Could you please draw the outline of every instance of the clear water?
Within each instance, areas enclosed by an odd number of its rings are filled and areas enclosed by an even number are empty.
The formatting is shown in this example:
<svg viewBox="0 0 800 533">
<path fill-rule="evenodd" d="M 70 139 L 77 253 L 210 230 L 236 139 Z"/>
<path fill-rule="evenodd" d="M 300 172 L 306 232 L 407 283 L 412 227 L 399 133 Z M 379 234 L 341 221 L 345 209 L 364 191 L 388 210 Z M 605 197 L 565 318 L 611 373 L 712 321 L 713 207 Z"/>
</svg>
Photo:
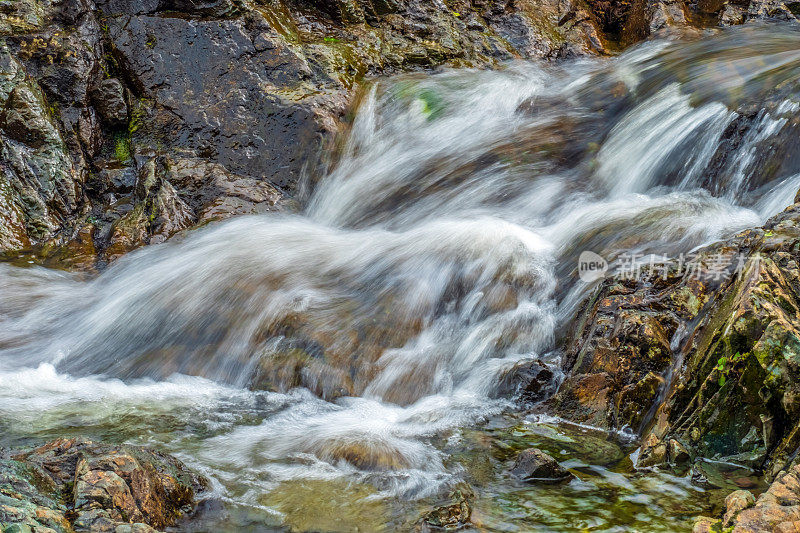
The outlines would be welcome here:
<svg viewBox="0 0 800 533">
<path fill-rule="evenodd" d="M 673 255 L 757 225 L 792 202 L 800 183 L 800 165 L 764 163 L 773 151 L 800 156 L 793 119 L 799 109 L 800 33 L 790 28 L 753 26 L 690 42 L 650 42 L 612 59 L 586 59 L 559 64 L 513 63 L 498 71 L 456 71 L 386 80 L 374 84 L 360 106 L 342 153 L 313 191 L 302 214 L 243 217 L 194 232 L 182 239 L 133 252 L 90 281 L 59 271 L 0 264 L 0 445 L 18 445 L 73 433 L 154 446 L 177 455 L 213 480 L 213 499 L 225 503 L 186 527 L 196 529 L 366 531 L 407 527 L 421 511 L 465 478 L 477 488 L 475 521 L 490 530 L 675 530 L 714 505 L 714 496 L 679 477 L 634 471 L 627 457 L 637 446 L 560 425 L 520 419 L 508 400 L 493 398 L 500 375 L 517 362 L 538 359 L 558 370 L 557 337 L 590 287 L 576 278 L 578 253 L 589 249 L 612 259 L 624 251 Z M 505 473 L 516 449 L 535 444 L 549 449 L 580 477 L 565 487 L 518 486 Z M 615 461 L 598 458 L 590 446 L 556 449 L 566 438 L 612 448 Z M 274 392 L 253 391 L 267 372 Z M 308 366 L 298 374 L 291 365 L 297 356 Z M 732 127 L 745 132 L 735 143 L 729 140 Z"/>
</svg>

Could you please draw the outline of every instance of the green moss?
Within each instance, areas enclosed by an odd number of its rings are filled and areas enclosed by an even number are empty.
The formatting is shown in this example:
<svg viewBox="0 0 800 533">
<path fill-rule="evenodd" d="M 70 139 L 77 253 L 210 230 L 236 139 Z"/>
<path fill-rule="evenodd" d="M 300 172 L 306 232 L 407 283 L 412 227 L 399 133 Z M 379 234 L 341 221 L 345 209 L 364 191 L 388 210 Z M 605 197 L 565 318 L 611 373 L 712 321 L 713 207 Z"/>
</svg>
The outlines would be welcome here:
<svg viewBox="0 0 800 533">
<path fill-rule="evenodd" d="M 128 125 L 128 133 L 130 137 L 137 132 L 142 126 L 147 115 L 145 101 L 140 99 L 131 106 L 130 115 L 130 119 Z"/>
<path fill-rule="evenodd" d="M 264 17 L 272 28 L 280 35 L 290 43 L 300 43 L 300 37 L 299 31 L 294 21 L 290 12 L 286 7 L 281 0 L 268 0 L 266 6 L 255 7 Z"/>
<path fill-rule="evenodd" d="M 120 133 L 114 136 L 114 157 L 121 163 L 127 163 L 131 158 L 131 154 L 129 138 L 125 135 Z"/>
</svg>

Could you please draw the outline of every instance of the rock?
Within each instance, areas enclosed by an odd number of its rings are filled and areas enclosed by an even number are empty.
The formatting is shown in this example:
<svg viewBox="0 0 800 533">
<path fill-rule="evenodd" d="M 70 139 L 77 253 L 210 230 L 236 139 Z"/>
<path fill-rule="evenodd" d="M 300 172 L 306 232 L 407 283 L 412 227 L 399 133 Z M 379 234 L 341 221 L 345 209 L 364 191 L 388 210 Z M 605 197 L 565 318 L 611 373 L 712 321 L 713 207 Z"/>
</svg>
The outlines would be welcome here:
<svg viewBox="0 0 800 533">
<path fill-rule="evenodd" d="M 688 449 L 678 441 L 674 439 L 669 439 L 669 457 L 671 462 L 676 465 L 682 465 L 688 463 L 691 459 L 691 455 Z"/>
<path fill-rule="evenodd" d="M 8 459 L 0 459 L 0 523 L 19 528 L 31 527 L 36 531 L 45 531 L 45 527 L 59 532 L 80 531 L 125 531 L 145 533 L 172 526 L 196 503 L 196 495 L 206 489 L 208 481 L 189 472 L 183 464 L 171 457 L 142 448 L 110 446 L 83 439 L 74 438 L 57 440 L 31 450 L 13 452 Z"/>
<path fill-rule="evenodd" d="M 724 520 L 725 527 L 736 533 L 789 532 L 798 531 L 800 527 L 800 467 L 795 466 L 791 470 L 779 473 L 770 487 L 756 499 L 749 493 L 745 491 L 737 491 L 726 497 L 726 504 L 727 508 Z"/>
<path fill-rule="evenodd" d="M 750 230 L 699 252 L 700 262 L 722 257 L 732 275 L 721 279 L 694 279 L 668 272 L 667 279 L 643 277 L 630 281 L 607 280 L 586 306 L 582 324 L 566 354 L 570 372 L 549 406 L 562 417 L 616 429 L 627 425 L 644 432 L 640 466 L 686 462 L 688 455 L 722 458 L 757 469 L 765 467 L 774 474 L 800 445 L 800 433 L 791 421 L 796 409 L 794 386 L 800 369 L 792 362 L 800 349 L 800 294 L 796 250 L 800 244 L 800 203 L 767 221 L 764 229 Z M 684 361 L 667 382 L 660 383 L 674 361 Z"/>
<path fill-rule="evenodd" d="M 714 533 L 719 531 L 720 520 L 709 517 L 703 516 L 695 517 L 695 521 L 692 529 L 693 533 Z"/>
<path fill-rule="evenodd" d="M 1 230 L 0 251 L 11 250 L 51 236 L 59 227 L 62 220 L 75 214 L 80 197 L 80 177 L 74 168 L 66 146 L 50 115 L 47 104 L 39 86 L 28 78 L 23 65 L 12 56 L 10 49 L 0 41 L 0 160 L 2 164 L 0 168 L 0 216 L 5 229 Z"/>
<path fill-rule="evenodd" d="M 517 363 L 501 376 L 495 395 L 499 397 L 517 397 L 522 401 L 534 403 L 542 400 L 554 392 L 554 376 L 552 370 L 538 360 Z"/>
<path fill-rule="evenodd" d="M 0 52 L 0 123 L 3 133 L 0 156 L 6 162 L 0 182 L 0 252 L 32 247 L 41 261 L 69 268 L 98 268 L 139 246 L 160 242 L 183 229 L 240 214 L 271 210 L 278 201 L 290 206 L 301 173 L 307 172 L 315 183 L 321 151 L 343 126 L 342 117 L 365 77 L 443 65 L 485 67 L 513 57 L 554 57 L 595 52 L 603 47 L 589 18 L 558 25 L 563 5 L 555 0 L 496 4 L 470 0 L 451 5 L 419 0 L 358 0 L 247 2 L 230 0 L 165 2 L 120 0 L 45 2 L 28 0 L 3 4 Z M 95 261 L 73 260 L 69 256 L 78 229 L 89 221 L 95 226 Z M 156 161 L 158 184 L 149 197 L 135 194 L 130 185 L 149 160 Z M 166 161 L 184 161 L 171 168 L 161 164 Z M 159 222 L 149 221 L 154 207 Z"/>
<path fill-rule="evenodd" d="M 660 440 L 655 435 L 650 434 L 645 440 L 641 447 L 641 451 L 638 459 L 637 466 L 642 467 L 651 467 L 665 464 L 668 460 L 668 448 L 666 444 Z"/>
<path fill-rule="evenodd" d="M 726 511 L 723 518 L 723 527 L 729 527 L 739 512 L 752 506 L 756 502 L 755 498 L 751 492 L 744 490 L 737 490 L 727 496 L 725 500 Z"/>
<path fill-rule="evenodd" d="M 161 242 L 177 232 L 223 218 L 272 209 L 278 199 L 292 207 L 300 175 L 306 172 L 312 185 L 321 175 L 320 155 L 344 126 L 343 116 L 357 93 L 358 82 L 374 76 L 441 66 L 487 67 L 515 57 L 558 58 L 607 52 L 607 42 L 629 44 L 656 32 L 719 16 L 723 25 L 761 18 L 795 19 L 787 5 L 777 0 L 753 0 L 748 5 L 707 0 L 665 0 L 636 3 L 625 0 L 595 0 L 586 4 L 547 0 L 429 2 L 425 0 L 351 0 L 250 2 L 237 0 L 179 1 L 174 2 L 118 0 L 43 2 L 26 0 L 2 4 L 0 59 L 0 157 L 5 163 L 0 185 L 0 252 L 36 247 L 35 257 L 68 268 L 99 268 L 138 246 Z M 159 183 L 161 199 L 136 197 L 129 185 L 141 171 L 143 160 L 186 160 L 199 174 L 185 190 L 164 169 Z M 71 243 L 90 218 L 95 228 L 95 261 L 70 260 Z M 218 188 L 213 176 L 235 176 L 234 185 Z M 157 204 L 160 221 L 153 225 L 144 213 Z M 500 306 L 514 300 L 501 292 L 492 296 Z M 629 411 L 620 415 L 634 425 L 640 413 Z M 647 381 L 634 394 L 646 394 L 653 381 Z M 777 149 L 773 160 L 785 160 Z"/>
<path fill-rule="evenodd" d="M 742 7 L 731 4 L 726 4 L 720 16 L 720 25 L 725 26 L 729 26 L 742 24 L 744 21 L 745 13 Z"/>
<path fill-rule="evenodd" d="M 521 451 L 518 455 L 511 470 L 512 475 L 526 482 L 533 482 L 554 483 L 571 480 L 574 476 L 569 472 L 559 465 L 557 461 L 550 456 L 535 447 Z"/>
<path fill-rule="evenodd" d="M 415 530 L 422 533 L 445 530 L 448 531 L 460 530 L 469 526 L 471 517 L 472 509 L 470 501 L 474 496 L 472 490 L 468 486 L 462 485 L 451 492 L 450 497 L 452 503 L 438 507 L 426 513 L 418 522 Z"/>
<path fill-rule="evenodd" d="M 664 384 L 660 377 L 667 369 L 671 361 L 670 339 L 677 327 L 679 317 L 671 311 L 648 311 L 646 300 L 639 295 L 631 294 L 622 286 L 607 284 L 607 292 L 593 301 L 587 320 L 587 336 L 574 340 L 567 355 L 568 361 L 572 361 L 570 375 L 549 403 L 556 412 L 574 421 L 604 427 L 629 427 L 637 432 Z"/>
<path fill-rule="evenodd" d="M 21 84 L 12 90 L 7 99 L 3 111 L 0 115 L 0 126 L 9 138 L 34 148 L 40 148 L 50 138 L 58 137 L 58 133 L 47 117 L 42 102 L 27 84 Z"/>
<path fill-rule="evenodd" d="M 317 453 L 322 459 L 332 462 L 345 461 L 359 469 L 368 471 L 397 470 L 408 468 L 408 463 L 398 450 L 382 444 L 351 442 L 337 442 L 333 441 L 325 444 Z"/>
<path fill-rule="evenodd" d="M 114 78 L 109 78 L 101 81 L 93 91 L 92 96 L 93 102 L 103 119 L 109 124 L 113 126 L 123 126 L 128 124 L 128 107 L 125 99 L 124 88 L 121 82 Z"/>
</svg>

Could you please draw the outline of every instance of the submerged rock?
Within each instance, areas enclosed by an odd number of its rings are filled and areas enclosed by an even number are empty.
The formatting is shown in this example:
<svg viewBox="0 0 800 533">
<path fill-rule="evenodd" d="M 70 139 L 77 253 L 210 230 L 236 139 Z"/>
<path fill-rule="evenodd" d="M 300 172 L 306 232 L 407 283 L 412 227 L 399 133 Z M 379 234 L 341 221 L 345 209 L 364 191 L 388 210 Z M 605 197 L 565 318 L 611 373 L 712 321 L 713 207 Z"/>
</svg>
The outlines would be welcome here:
<svg viewBox="0 0 800 533">
<path fill-rule="evenodd" d="M 530 448 L 520 452 L 517 457 L 511 471 L 514 476 L 524 481 L 529 482 L 555 483 L 569 480 L 574 477 L 571 473 L 559 465 L 555 459 L 537 448 Z"/>
<path fill-rule="evenodd" d="M 450 497 L 453 503 L 438 507 L 424 514 L 419 521 L 415 530 L 421 533 L 428 533 L 434 531 L 454 531 L 464 529 L 468 527 L 470 523 L 472 511 L 472 506 L 470 501 L 474 496 L 472 489 L 465 485 L 462 485 L 451 492 Z"/>
<path fill-rule="evenodd" d="M 142 448 L 106 445 L 83 439 L 59 439 L 32 450 L 6 454 L 0 460 L 0 522 L 8 532 L 15 527 L 25 530 L 84 531 L 130 531 L 143 532 L 160 530 L 173 525 L 196 505 L 196 494 L 206 489 L 207 481 L 191 472 L 175 458 Z"/>
</svg>

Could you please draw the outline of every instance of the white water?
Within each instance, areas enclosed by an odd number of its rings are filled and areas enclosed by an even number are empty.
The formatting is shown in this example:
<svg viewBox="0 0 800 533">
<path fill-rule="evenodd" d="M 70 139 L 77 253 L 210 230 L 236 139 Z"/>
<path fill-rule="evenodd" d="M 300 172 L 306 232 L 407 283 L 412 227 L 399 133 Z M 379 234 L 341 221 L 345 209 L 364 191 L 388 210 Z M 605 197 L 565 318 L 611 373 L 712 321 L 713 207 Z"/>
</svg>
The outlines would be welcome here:
<svg viewBox="0 0 800 533">
<path fill-rule="evenodd" d="M 797 111 L 796 94 L 757 117 L 730 162 L 723 189 L 702 188 L 725 131 L 738 115 L 724 95 L 707 100 L 722 88 L 713 77 L 696 80 L 707 99 L 697 105 L 679 79 L 657 84 L 639 74 L 668 71 L 668 60 L 686 46 L 652 42 L 613 60 L 585 60 L 563 65 L 515 64 L 499 72 L 461 71 L 380 83 L 361 105 L 341 161 L 320 183 L 303 214 L 243 217 L 198 231 L 179 242 L 150 247 L 130 254 L 89 282 L 65 273 L 0 264 L 0 415 L 7 443 L 82 430 L 162 446 L 213 477 L 224 497 L 259 508 L 259 495 L 289 478 L 351 479 L 370 483 L 385 494 L 413 498 L 431 494 L 459 477 L 430 439 L 508 409 L 508 400 L 490 399 L 502 372 L 520 361 L 540 359 L 557 368 L 554 333 L 588 290 L 573 274 L 577 255 L 587 248 L 611 258 L 623 250 L 675 254 L 759 224 L 791 202 L 800 183 L 796 169 L 758 184 L 758 152 L 781 138 L 789 116 Z M 318 383 L 324 393 L 341 382 L 351 383 L 354 396 L 325 401 L 302 389 L 262 392 L 247 391 L 261 361 L 274 357 L 288 344 L 311 351 L 318 373 L 302 383 Z M 768 46 L 800 47 L 796 33 L 788 32 Z M 722 85 L 748 89 L 759 80 L 741 76 Z M 352 461 L 354 446 L 366 463 Z M 741 45 L 741 35 L 727 45 Z"/>
</svg>

